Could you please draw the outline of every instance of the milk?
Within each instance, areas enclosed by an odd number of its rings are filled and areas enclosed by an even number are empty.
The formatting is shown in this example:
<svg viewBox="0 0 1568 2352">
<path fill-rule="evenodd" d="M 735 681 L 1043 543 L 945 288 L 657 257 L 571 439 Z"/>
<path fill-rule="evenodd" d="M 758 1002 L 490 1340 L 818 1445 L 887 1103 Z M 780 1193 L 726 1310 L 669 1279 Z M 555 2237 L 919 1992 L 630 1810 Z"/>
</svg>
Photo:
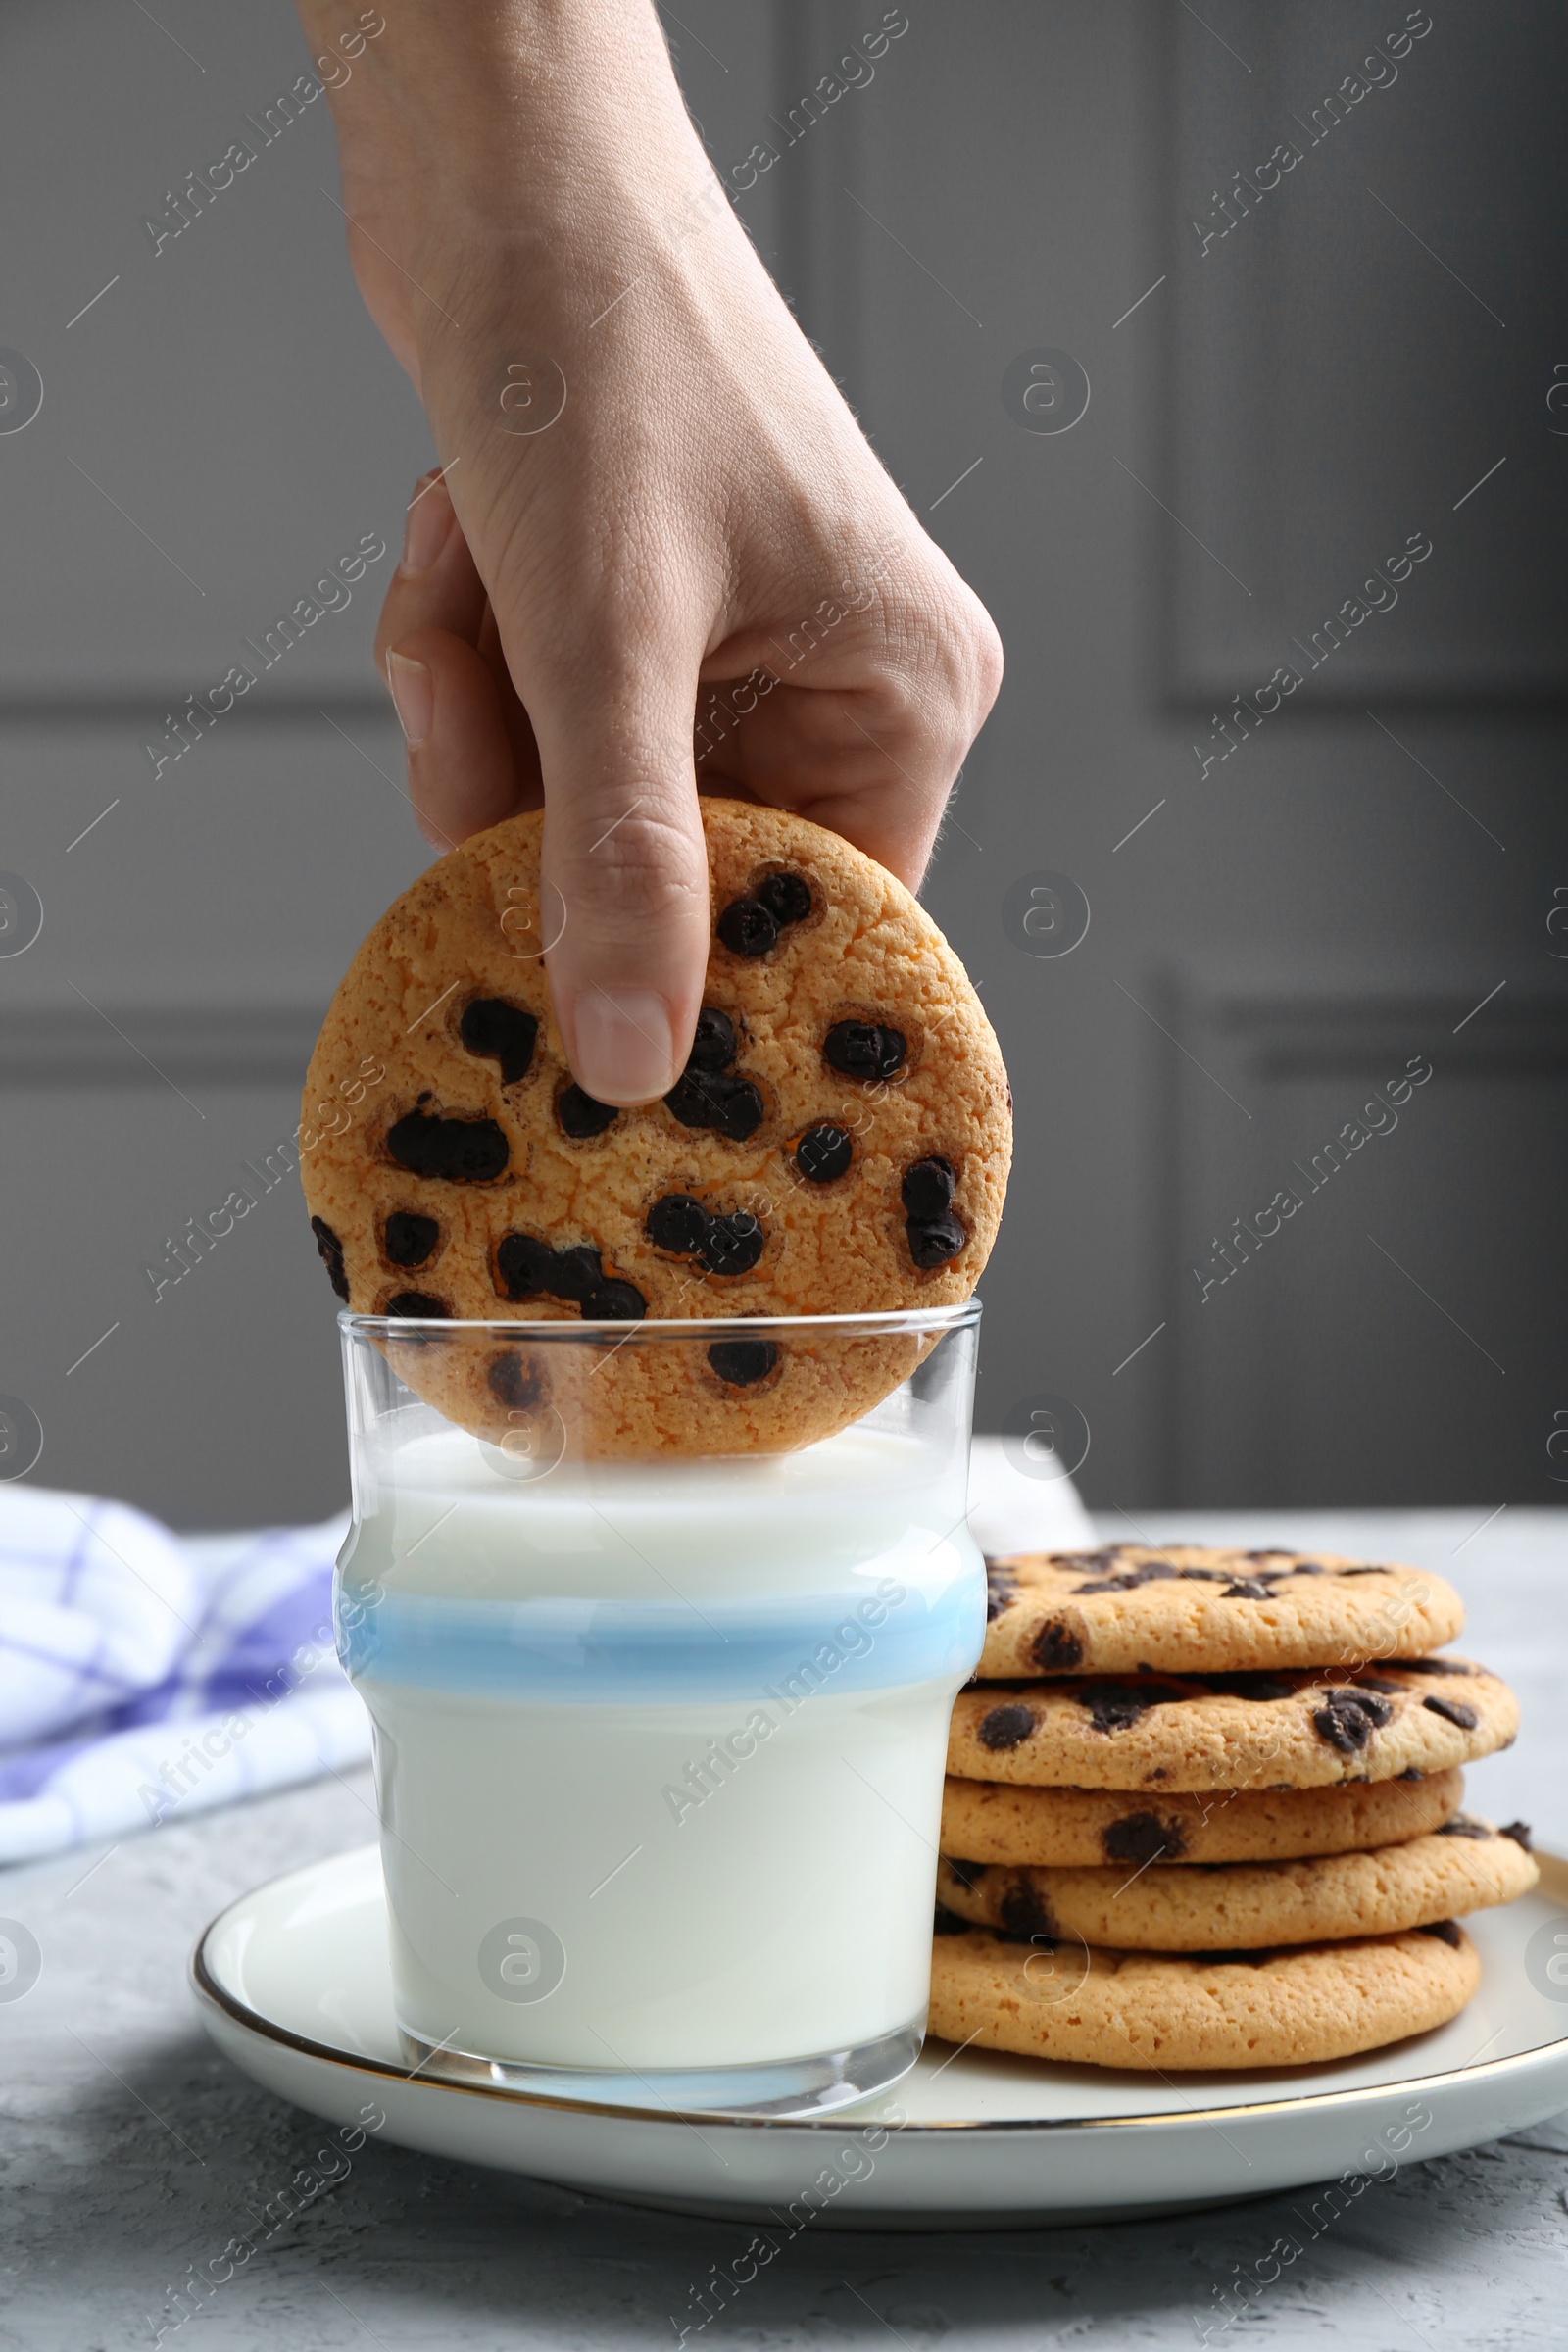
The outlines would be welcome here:
<svg viewBox="0 0 1568 2352">
<path fill-rule="evenodd" d="M 906 2036 L 911 2058 L 923 2024 L 948 1713 L 984 1639 L 984 1570 L 964 1519 L 964 1450 L 863 1425 L 792 1455 L 645 1464 L 562 1464 L 536 1479 L 432 1416 L 427 1434 L 397 1433 L 357 1461 L 357 1529 L 342 1562 L 339 1647 L 373 1719 L 399 2025 L 415 2044 L 520 2065 L 635 2074 L 767 2066 Z"/>
</svg>

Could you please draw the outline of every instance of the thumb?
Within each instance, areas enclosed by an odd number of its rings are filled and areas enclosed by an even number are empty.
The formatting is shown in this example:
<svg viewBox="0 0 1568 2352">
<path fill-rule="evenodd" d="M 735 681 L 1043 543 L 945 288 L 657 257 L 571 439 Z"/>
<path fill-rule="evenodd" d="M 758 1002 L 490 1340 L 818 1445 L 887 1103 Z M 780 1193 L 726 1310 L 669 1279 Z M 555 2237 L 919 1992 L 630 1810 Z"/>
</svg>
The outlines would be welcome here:
<svg viewBox="0 0 1568 2352">
<path fill-rule="evenodd" d="M 560 728 L 535 710 L 545 800 L 541 925 L 556 1017 L 574 1075 L 587 1095 L 622 1106 L 651 1101 L 668 1092 L 685 1066 L 701 1003 L 710 925 L 709 871 L 693 764 L 691 717 L 696 696 L 695 666 L 680 720 L 662 693 L 660 708 L 630 711 L 602 697 Z"/>
</svg>

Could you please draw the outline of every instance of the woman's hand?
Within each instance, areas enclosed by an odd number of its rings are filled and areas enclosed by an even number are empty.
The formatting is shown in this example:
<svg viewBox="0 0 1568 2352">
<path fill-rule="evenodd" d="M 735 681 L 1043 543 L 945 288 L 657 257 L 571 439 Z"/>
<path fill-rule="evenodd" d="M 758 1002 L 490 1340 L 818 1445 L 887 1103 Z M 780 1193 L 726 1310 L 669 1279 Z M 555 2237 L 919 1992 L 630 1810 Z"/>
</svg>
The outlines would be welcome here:
<svg viewBox="0 0 1568 2352">
<path fill-rule="evenodd" d="M 701 997 L 710 928 L 699 788 L 791 808 L 838 831 L 916 886 L 953 781 L 1001 683 L 1001 646 L 986 612 L 912 516 L 781 300 L 718 186 L 685 113 L 650 0 L 515 0 L 500 7 L 380 0 L 386 24 L 335 96 L 351 254 L 368 306 L 424 400 L 444 466 L 417 487 L 376 643 L 407 738 L 411 793 L 426 836 L 444 848 L 518 809 L 545 804 L 543 932 L 556 1013 L 577 1081 L 596 1099 L 627 1104 L 665 1093 L 683 1068 Z M 299 0 L 308 32 L 332 29 L 316 0 Z"/>
</svg>

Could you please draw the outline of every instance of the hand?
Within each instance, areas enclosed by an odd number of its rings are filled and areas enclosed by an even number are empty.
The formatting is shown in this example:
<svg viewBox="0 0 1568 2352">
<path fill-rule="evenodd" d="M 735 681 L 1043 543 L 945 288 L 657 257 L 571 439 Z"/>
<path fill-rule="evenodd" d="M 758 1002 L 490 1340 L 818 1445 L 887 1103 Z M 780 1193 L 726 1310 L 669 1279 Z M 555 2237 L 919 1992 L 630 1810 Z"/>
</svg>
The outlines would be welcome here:
<svg viewBox="0 0 1568 2352">
<path fill-rule="evenodd" d="M 444 466 L 416 487 L 404 554 L 381 614 L 376 646 L 408 739 L 410 791 L 425 834 L 442 848 L 543 800 L 546 901 L 566 914 L 547 969 L 573 1074 L 596 1099 L 629 1104 L 666 1093 L 685 1063 L 706 971 L 710 917 L 698 787 L 792 808 L 842 833 L 916 887 L 956 773 L 1001 684 L 1001 645 L 982 607 L 920 528 L 788 312 L 718 188 L 683 108 L 650 0 L 600 0 L 564 12 L 531 0 L 480 14 L 419 0 L 381 0 L 388 24 L 335 99 L 352 258 L 369 309 L 424 399 Z M 524 378 L 545 413 L 564 379 L 564 407 L 546 430 L 517 435 L 499 398 L 520 350 L 548 361 Z"/>
</svg>

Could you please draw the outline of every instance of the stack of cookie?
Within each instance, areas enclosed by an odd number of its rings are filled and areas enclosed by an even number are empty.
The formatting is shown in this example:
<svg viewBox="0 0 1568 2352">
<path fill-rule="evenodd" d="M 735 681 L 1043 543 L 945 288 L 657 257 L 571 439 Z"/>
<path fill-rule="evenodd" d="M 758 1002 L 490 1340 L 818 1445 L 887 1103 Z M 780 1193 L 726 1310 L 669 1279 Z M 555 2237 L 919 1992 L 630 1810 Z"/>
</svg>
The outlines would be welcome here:
<svg viewBox="0 0 1568 2352">
<path fill-rule="evenodd" d="M 1446 2022 L 1477 1989 L 1481 1963 L 1456 1917 L 1524 1893 L 1538 1876 L 1522 1824 L 1497 1831 L 1463 1811 L 1461 1766 L 1512 1742 L 1518 1708 L 1506 1686 L 1481 1666 L 1431 1652 L 1459 1635 L 1464 1615 L 1456 1592 L 1428 1573 L 1321 1555 L 1136 1545 L 991 1562 L 990 1621 L 978 1677 L 955 1705 L 944 1808 L 930 2031 L 943 2038 L 1056 2059 L 1157 2071 L 1283 2065 L 1349 2056 Z"/>
</svg>

